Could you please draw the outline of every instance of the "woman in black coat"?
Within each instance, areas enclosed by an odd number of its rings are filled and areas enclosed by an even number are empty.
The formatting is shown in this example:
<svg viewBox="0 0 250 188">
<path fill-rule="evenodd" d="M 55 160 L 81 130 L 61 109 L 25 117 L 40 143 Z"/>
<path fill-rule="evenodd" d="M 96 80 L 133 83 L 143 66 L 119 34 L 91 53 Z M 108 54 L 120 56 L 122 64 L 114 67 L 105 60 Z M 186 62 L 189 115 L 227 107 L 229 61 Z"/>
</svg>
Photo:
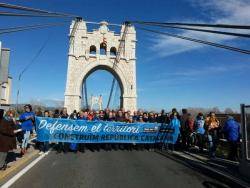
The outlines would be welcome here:
<svg viewBox="0 0 250 188">
<path fill-rule="evenodd" d="M 3 118 L 3 116 L 4 110 L 0 109 L 0 167 L 1 169 L 5 169 L 6 167 L 6 159 L 8 151 L 15 149 L 16 149 L 16 144 L 15 131 L 15 126 L 13 121 L 9 121 Z"/>
</svg>

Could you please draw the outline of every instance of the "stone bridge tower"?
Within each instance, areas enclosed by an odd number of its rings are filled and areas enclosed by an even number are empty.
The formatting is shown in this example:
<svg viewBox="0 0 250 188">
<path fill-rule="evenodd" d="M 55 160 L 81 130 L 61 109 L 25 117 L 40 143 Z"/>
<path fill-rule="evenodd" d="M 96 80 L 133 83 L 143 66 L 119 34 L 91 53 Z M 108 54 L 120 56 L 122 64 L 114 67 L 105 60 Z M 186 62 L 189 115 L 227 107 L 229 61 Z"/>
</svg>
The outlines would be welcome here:
<svg viewBox="0 0 250 188">
<path fill-rule="evenodd" d="M 136 34 L 134 26 L 130 25 L 127 28 L 123 47 L 120 53 L 120 60 L 115 67 L 114 64 L 119 46 L 122 39 L 123 32 L 125 31 L 125 25 L 121 26 L 120 34 L 116 34 L 112 31 L 109 30 L 107 22 L 101 22 L 99 29 L 91 31 L 87 31 L 86 22 L 80 19 L 72 21 L 70 28 L 70 39 L 68 59 L 67 82 L 66 80 L 65 100 L 64 105 L 70 114 L 74 110 L 80 110 L 82 102 L 82 91 L 84 82 L 90 74 L 97 70 L 105 70 L 111 73 L 117 80 L 121 89 L 120 104 L 126 110 L 133 111 L 137 109 L 136 74 L 136 59 L 135 55 L 136 45 Z"/>
</svg>

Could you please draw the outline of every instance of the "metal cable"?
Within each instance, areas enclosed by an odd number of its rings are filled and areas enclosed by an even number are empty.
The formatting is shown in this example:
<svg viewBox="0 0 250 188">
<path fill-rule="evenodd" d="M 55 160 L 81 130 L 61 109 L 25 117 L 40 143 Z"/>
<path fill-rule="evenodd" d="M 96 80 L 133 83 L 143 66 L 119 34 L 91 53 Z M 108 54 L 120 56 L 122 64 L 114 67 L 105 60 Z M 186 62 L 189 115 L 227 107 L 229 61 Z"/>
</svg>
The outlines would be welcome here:
<svg viewBox="0 0 250 188">
<path fill-rule="evenodd" d="M 250 55 L 250 50 L 247 50 L 234 47 L 224 45 L 220 44 L 207 41 L 205 41 L 201 40 L 188 37 L 177 35 L 170 33 L 163 32 L 149 29 L 138 27 L 137 27 L 138 29 L 153 33 L 164 35 L 177 38 L 186 40 L 194 42 L 208 45 L 220 48 L 225 49 L 232 51 Z"/>
<path fill-rule="evenodd" d="M 0 7 L 5 8 L 19 10 L 28 11 L 37 13 L 41 13 L 50 14 L 63 16 L 70 17 L 79 17 L 79 16 L 71 14 L 56 12 L 46 11 L 48 10 L 37 9 L 29 7 L 22 6 L 10 4 L 4 3 L 0 3 Z"/>
<path fill-rule="evenodd" d="M 241 37 L 250 38 L 250 34 L 235 33 L 231 32 L 218 31 L 214 30 L 200 29 L 199 29 L 188 27 L 173 26 L 160 24 L 143 24 L 141 25 L 157 26 L 167 28 L 179 29 L 183 30 L 187 30 L 196 31 L 210 33 L 216 34 L 227 35 Z"/>
<path fill-rule="evenodd" d="M 19 17 L 49 17 L 64 18 L 68 18 L 62 15 L 43 14 L 32 14 L 24 13 L 8 12 L 0 12 L 0 16 L 4 16 Z"/>
<path fill-rule="evenodd" d="M 130 21 L 131 23 L 146 24 L 155 24 L 168 25 L 172 25 L 177 26 L 175 25 L 182 26 L 188 26 L 205 27 L 219 28 L 236 29 L 245 29 L 249 30 L 250 29 L 250 25 L 241 25 L 225 24 L 201 24 L 185 23 L 179 23 L 175 22 L 177 23 L 171 22 L 156 22 L 134 21 Z"/>
<path fill-rule="evenodd" d="M 49 41 L 51 37 L 51 34 L 50 34 L 47 39 L 42 45 L 35 55 L 31 60 L 24 68 L 20 73 L 18 77 L 18 88 L 17 93 L 16 104 L 16 108 L 18 111 L 18 106 L 20 91 L 20 83 L 22 76 L 39 57 L 45 48 Z"/>
<path fill-rule="evenodd" d="M 119 45 L 117 52 L 116 57 L 114 61 L 114 63 L 112 69 L 114 69 L 114 71 L 117 65 L 117 63 L 119 63 L 121 56 L 121 51 L 123 47 L 124 49 L 126 35 L 128 30 L 129 24 L 130 24 L 129 22 L 125 22 L 125 26 L 123 34 L 121 39 Z M 115 78 L 116 77 L 113 77 L 110 93 L 108 100 L 107 107 L 108 109 L 111 101 L 111 98 L 113 93 L 115 81 L 116 81 Z"/>
<path fill-rule="evenodd" d="M 5 28 L 0 28 L 0 31 L 5 31 L 9 30 L 22 29 L 26 28 L 37 27 L 47 25 L 52 23 L 48 23 L 46 24 L 37 24 L 31 25 L 21 26 L 17 26 Z M 57 22 L 60 23 L 67 23 L 70 21 L 65 21 L 63 22 Z"/>
<path fill-rule="evenodd" d="M 6 34 L 16 32 L 31 30 L 43 28 L 57 26 L 63 25 L 67 22 L 63 22 L 59 23 L 45 24 L 43 24 L 30 26 L 24 27 L 19 27 L 11 29 L 8 30 L 7 28 L 5 29 L 1 29 L 0 31 L 0 35 L 2 34 Z"/>
</svg>

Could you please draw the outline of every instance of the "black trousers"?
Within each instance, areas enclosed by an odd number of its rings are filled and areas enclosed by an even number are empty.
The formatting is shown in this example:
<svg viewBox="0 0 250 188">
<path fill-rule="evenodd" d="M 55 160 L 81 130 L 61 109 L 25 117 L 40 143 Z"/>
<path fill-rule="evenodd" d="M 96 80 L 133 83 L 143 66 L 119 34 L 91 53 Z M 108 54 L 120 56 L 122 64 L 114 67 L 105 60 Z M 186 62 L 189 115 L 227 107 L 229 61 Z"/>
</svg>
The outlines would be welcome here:
<svg viewBox="0 0 250 188">
<path fill-rule="evenodd" d="M 229 141 L 229 150 L 228 159 L 231 160 L 236 161 L 238 158 L 238 145 L 237 141 Z"/>
</svg>

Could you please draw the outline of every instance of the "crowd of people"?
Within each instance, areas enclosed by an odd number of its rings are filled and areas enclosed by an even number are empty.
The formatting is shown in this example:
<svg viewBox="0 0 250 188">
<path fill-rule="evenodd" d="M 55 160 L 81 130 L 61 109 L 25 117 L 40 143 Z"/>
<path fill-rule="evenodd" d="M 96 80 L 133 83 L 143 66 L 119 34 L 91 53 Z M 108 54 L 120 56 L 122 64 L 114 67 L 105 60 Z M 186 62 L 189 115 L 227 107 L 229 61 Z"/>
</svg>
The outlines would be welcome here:
<svg viewBox="0 0 250 188">
<path fill-rule="evenodd" d="M 35 131 L 35 117 L 38 116 L 56 118 L 76 119 L 83 120 L 94 121 L 98 120 L 105 121 L 114 121 L 127 123 L 142 122 L 165 124 L 171 124 L 175 131 L 179 134 L 177 142 L 177 148 L 184 150 L 188 150 L 190 147 L 197 146 L 200 152 L 204 152 L 204 148 L 207 148 L 210 157 L 215 157 L 216 148 L 218 144 L 219 136 L 222 132 L 227 139 L 230 147 L 228 158 L 231 160 L 237 160 L 238 156 L 238 145 L 240 138 L 240 125 L 232 116 L 228 116 L 226 123 L 222 125 L 213 111 L 206 115 L 199 113 L 194 117 L 194 114 L 190 114 L 187 109 L 183 109 L 180 113 L 174 107 L 168 114 L 163 110 L 159 113 L 151 112 L 147 112 L 140 110 L 133 112 L 122 109 L 116 110 L 111 110 L 107 109 L 98 111 L 92 110 L 82 110 L 78 112 L 75 110 L 72 114 L 68 114 L 67 109 L 63 108 L 61 111 L 57 109 L 53 111 L 45 110 L 46 111 L 37 110 L 33 113 L 32 106 L 28 104 L 24 106 L 24 111 L 19 117 L 13 108 L 5 112 L 0 109 L 0 169 L 7 169 L 6 159 L 7 153 L 12 150 L 16 149 L 17 145 L 17 140 L 20 144 L 21 150 L 21 155 L 24 155 L 27 151 L 30 137 Z M 85 144 L 56 143 L 56 148 L 58 152 L 68 152 L 69 150 L 78 151 L 84 151 Z M 37 145 L 41 152 L 46 152 L 50 145 L 49 141 L 41 143 L 37 141 Z M 101 144 L 92 144 L 93 147 L 99 148 Z M 110 149 L 112 145 L 107 143 L 105 147 Z M 126 144 L 122 144 L 122 147 L 126 146 Z M 120 147 L 118 144 L 114 144 L 116 146 Z M 150 145 L 150 148 L 155 146 Z"/>
</svg>

